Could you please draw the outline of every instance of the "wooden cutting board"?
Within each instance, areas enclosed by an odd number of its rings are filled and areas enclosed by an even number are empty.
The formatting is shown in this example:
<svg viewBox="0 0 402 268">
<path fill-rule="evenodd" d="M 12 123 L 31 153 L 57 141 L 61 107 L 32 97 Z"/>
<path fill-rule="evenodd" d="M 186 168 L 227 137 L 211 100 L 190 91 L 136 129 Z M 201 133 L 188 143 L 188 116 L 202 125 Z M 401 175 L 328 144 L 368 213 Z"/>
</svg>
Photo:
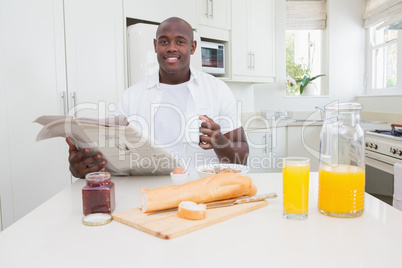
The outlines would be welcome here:
<svg viewBox="0 0 402 268">
<path fill-rule="evenodd" d="M 112 214 L 114 220 L 125 224 L 150 234 L 163 239 L 171 239 L 179 236 L 211 225 L 246 213 L 268 205 L 268 202 L 265 200 L 256 202 L 249 203 L 225 207 L 211 209 L 207 209 L 206 218 L 202 220 L 189 220 L 178 217 L 176 213 L 156 215 L 147 215 L 138 208 Z"/>
</svg>

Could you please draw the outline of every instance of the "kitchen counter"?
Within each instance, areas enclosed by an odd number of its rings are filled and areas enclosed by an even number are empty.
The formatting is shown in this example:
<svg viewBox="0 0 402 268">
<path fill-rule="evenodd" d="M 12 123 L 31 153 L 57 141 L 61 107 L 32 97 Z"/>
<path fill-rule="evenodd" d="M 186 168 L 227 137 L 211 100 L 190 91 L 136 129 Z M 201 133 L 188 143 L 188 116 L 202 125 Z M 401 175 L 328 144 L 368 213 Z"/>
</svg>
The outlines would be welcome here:
<svg viewBox="0 0 402 268">
<path fill-rule="evenodd" d="M 270 129 L 278 127 L 300 127 L 319 126 L 323 126 L 323 120 L 306 120 L 280 119 L 272 121 L 269 121 L 261 119 L 258 119 L 248 122 L 243 126 L 246 131 L 250 131 Z M 361 124 L 362 128 L 366 131 L 368 130 L 383 129 L 391 129 L 390 123 L 379 121 L 362 121 Z"/>
<path fill-rule="evenodd" d="M 84 180 L 79 180 L 0 233 L 0 267 L 156 267 L 336 267 L 402 267 L 402 258 L 400 254 L 402 239 L 402 212 L 367 194 L 365 196 L 365 211 L 362 217 L 350 219 L 331 218 L 320 214 L 317 209 L 317 197 L 318 173 L 310 173 L 310 188 L 309 217 L 303 221 L 286 220 L 282 216 L 282 173 L 255 173 L 249 174 L 260 193 L 277 192 L 279 198 L 269 201 L 268 206 L 170 240 L 163 240 L 115 221 L 103 226 L 93 227 L 86 226 L 81 223 L 82 213 L 81 189 L 84 185 Z M 116 212 L 130 209 L 137 206 L 138 194 L 141 187 L 152 188 L 172 184 L 169 176 L 154 177 L 113 177 L 116 187 Z"/>
</svg>

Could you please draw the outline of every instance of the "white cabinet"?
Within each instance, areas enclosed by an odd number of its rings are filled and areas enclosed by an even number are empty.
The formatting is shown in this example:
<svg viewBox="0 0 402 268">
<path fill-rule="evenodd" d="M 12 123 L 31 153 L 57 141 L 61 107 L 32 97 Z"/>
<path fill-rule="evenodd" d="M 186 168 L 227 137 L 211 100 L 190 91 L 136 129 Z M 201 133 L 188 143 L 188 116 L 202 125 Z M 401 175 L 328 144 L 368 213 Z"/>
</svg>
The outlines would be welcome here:
<svg viewBox="0 0 402 268">
<path fill-rule="evenodd" d="M 187 21 L 195 29 L 197 22 L 197 5 L 196 0 L 176 0 L 172 1 L 158 0 L 149 0 L 145 1 L 135 0 L 124 0 L 124 11 L 125 17 L 141 20 L 149 21 L 154 22 L 161 22 L 166 19 L 170 17 L 179 17 Z"/>
<path fill-rule="evenodd" d="M 307 125 L 303 126 L 297 125 L 299 126 L 288 126 L 288 139 L 287 152 L 288 156 L 301 157 L 306 157 L 310 159 L 310 171 L 318 171 L 319 163 L 319 152 L 321 125 Z"/>
<path fill-rule="evenodd" d="M 122 5 L 122 1 L 108 0 L 71 0 L 64 1 L 65 17 L 65 46 L 67 73 L 67 80 L 69 101 L 68 105 L 70 112 L 77 112 L 77 117 L 105 117 L 113 114 L 114 106 L 117 102 L 119 94 L 123 92 L 125 88 L 124 63 L 124 26 Z"/>
<path fill-rule="evenodd" d="M 206 25 L 207 26 L 230 30 L 231 28 L 231 0 L 197 0 L 197 4 L 198 24 Z"/>
<path fill-rule="evenodd" d="M 231 56 L 232 62 L 232 80 L 237 81 L 262 82 L 273 82 L 275 77 L 275 0 L 232 0 L 232 49 Z"/>
<path fill-rule="evenodd" d="M 287 150 L 286 149 L 286 127 L 276 127 L 278 128 L 256 130 L 252 130 L 246 131 L 247 138 L 249 147 L 249 153 L 248 164 L 247 164 L 250 168 L 250 172 L 254 172 L 258 173 L 265 172 L 280 172 L 282 168 L 282 162 L 281 158 L 286 157 Z"/>
<path fill-rule="evenodd" d="M 41 129 L 40 125 L 31 123 L 38 117 L 47 114 L 63 114 L 65 101 L 68 100 L 66 109 L 74 110 L 72 106 L 76 102 L 79 116 L 103 117 L 113 112 L 109 110 L 117 100 L 118 93 L 124 91 L 124 26 L 122 1 L 106 0 L 65 1 L 59 0 L 22 0 L 18 1 L 0 1 L 0 123 L 2 127 L 0 143 L 2 150 L 0 165 L 2 176 L 0 183 L 1 206 L 3 228 L 7 227 L 71 183 L 72 179 L 68 167 L 68 147 L 63 139 L 59 138 L 35 142 L 36 135 Z M 76 99 L 72 99 L 74 92 Z"/>
<path fill-rule="evenodd" d="M 58 114 L 60 109 L 59 92 L 66 89 L 65 65 L 63 48 L 64 40 L 64 33 L 59 31 L 63 27 L 63 0 L 38 0 L 34 2 L 26 0 L 24 1 L 0 1 L 0 59 L 0 84 L 0 95 L 1 105 L 0 121 L 2 129 L 0 169 L 2 173 L 0 184 L 3 228 L 7 227 L 58 192 L 71 182 L 71 178 L 67 163 L 67 148 L 63 139 L 54 139 L 44 142 L 35 143 L 35 138 L 40 129 L 39 125 L 32 123 L 37 117 L 46 114 Z"/>
</svg>

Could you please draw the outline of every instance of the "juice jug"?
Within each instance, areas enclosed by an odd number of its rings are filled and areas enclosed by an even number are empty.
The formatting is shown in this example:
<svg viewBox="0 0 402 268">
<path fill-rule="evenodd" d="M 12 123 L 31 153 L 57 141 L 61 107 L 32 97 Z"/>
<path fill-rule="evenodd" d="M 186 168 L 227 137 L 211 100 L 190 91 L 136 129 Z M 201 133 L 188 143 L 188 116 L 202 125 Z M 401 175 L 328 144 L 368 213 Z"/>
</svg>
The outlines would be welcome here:
<svg viewBox="0 0 402 268">
<path fill-rule="evenodd" d="M 356 217 L 362 215 L 364 208 L 365 174 L 365 167 L 364 160 L 365 156 L 364 137 L 364 132 L 360 124 L 360 115 L 361 105 L 358 103 L 333 103 L 325 106 L 325 118 L 320 137 L 320 158 L 319 177 L 318 208 L 321 214 L 336 217 Z"/>
</svg>

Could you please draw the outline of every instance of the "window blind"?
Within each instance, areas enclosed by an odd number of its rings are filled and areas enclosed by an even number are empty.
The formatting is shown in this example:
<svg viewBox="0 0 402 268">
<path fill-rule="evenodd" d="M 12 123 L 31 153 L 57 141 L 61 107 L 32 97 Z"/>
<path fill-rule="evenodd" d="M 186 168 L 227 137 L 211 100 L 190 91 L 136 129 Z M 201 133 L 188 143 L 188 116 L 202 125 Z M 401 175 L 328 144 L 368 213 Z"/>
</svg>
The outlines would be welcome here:
<svg viewBox="0 0 402 268">
<path fill-rule="evenodd" d="M 308 1 L 298 0 L 286 0 L 286 30 L 322 30 L 326 28 L 326 0 L 312 0 Z"/>
<path fill-rule="evenodd" d="M 366 0 L 365 9 L 363 15 L 363 24 L 366 29 L 380 23 L 383 23 L 383 25 L 392 24 L 399 21 L 402 21 L 402 0 Z"/>
</svg>

